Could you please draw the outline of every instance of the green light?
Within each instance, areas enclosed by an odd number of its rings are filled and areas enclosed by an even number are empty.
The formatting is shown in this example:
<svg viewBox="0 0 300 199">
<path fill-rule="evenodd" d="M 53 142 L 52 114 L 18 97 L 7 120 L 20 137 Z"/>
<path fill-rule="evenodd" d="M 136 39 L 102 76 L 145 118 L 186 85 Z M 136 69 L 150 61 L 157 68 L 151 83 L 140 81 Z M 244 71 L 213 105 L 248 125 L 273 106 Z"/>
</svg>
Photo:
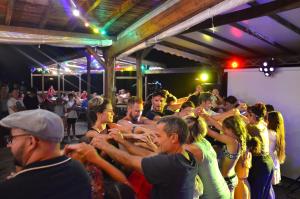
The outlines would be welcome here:
<svg viewBox="0 0 300 199">
<path fill-rule="evenodd" d="M 207 73 L 204 73 L 200 74 L 200 77 L 201 81 L 206 82 L 207 81 L 209 77 Z"/>
<path fill-rule="evenodd" d="M 107 34 L 105 30 L 101 30 L 101 34 L 104 35 L 106 35 Z"/>
</svg>

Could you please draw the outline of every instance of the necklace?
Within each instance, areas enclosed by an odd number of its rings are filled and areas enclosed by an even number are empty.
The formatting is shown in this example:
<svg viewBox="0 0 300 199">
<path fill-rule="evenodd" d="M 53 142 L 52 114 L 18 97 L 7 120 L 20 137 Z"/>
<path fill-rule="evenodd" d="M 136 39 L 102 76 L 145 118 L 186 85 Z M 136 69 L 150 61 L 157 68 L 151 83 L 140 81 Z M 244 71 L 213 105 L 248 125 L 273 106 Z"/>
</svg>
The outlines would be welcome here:
<svg viewBox="0 0 300 199">
<path fill-rule="evenodd" d="M 99 134 L 101 134 L 102 131 L 98 128 L 96 127 L 92 127 L 93 131 L 94 130 Z"/>
<path fill-rule="evenodd" d="M 21 171 L 16 173 L 17 174 L 12 175 L 12 179 L 13 178 L 19 175 L 30 171 L 43 169 L 52 167 L 60 165 L 70 160 L 71 160 L 71 158 L 67 158 L 67 159 L 57 163 L 47 165 L 36 167 L 25 169 Z"/>
</svg>

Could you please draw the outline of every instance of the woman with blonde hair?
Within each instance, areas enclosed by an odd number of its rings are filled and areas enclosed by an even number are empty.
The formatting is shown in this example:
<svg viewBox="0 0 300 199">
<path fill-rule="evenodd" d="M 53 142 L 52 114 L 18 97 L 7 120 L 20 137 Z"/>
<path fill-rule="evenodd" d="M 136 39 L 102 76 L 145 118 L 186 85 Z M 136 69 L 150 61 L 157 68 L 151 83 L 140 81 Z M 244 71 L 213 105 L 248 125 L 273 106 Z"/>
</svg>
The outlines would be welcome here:
<svg viewBox="0 0 300 199">
<path fill-rule="evenodd" d="M 238 183 L 238 178 L 235 171 L 235 167 L 241 155 L 243 155 L 246 151 L 246 145 L 247 133 L 246 124 L 240 116 L 231 116 L 226 118 L 222 123 L 222 125 L 218 122 L 212 118 L 204 114 L 203 115 L 207 121 L 223 133 L 220 134 L 208 128 L 208 136 L 209 136 L 225 144 L 222 152 L 222 156 L 221 160 L 220 165 L 221 172 L 227 184 L 231 194 L 231 198 L 235 197 L 234 196 L 235 189 Z"/>
<path fill-rule="evenodd" d="M 254 129 L 248 132 L 252 136 L 258 138 L 261 142 L 261 152 L 257 154 L 252 156 L 252 166 L 249 171 L 248 179 L 251 189 L 251 199 L 267 199 L 272 198 L 271 196 L 273 188 L 272 189 L 273 166 L 273 162 L 271 157 L 269 153 L 269 139 L 267 125 L 265 122 L 266 115 L 267 113 L 265 105 L 260 103 L 255 104 L 255 105 L 248 107 L 247 112 L 247 117 L 249 121 L 249 126 Z"/>
<path fill-rule="evenodd" d="M 187 145 L 185 146 L 186 150 L 190 151 L 195 157 L 198 163 L 198 174 L 203 184 L 203 195 L 199 198 L 206 199 L 214 198 L 225 199 L 230 199 L 230 192 L 228 187 L 223 177 L 219 168 L 217 159 L 217 155 L 215 151 L 211 145 L 205 138 L 208 130 L 207 125 L 203 118 L 191 116 L 187 116 L 185 119 L 188 125 L 190 132 L 189 136 L 187 140 Z"/>
<path fill-rule="evenodd" d="M 284 121 L 283 117 L 281 113 L 277 111 L 273 111 L 268 113 L 268 122 L 269 142 L 270 146 L 269 147 L 270 151 L 269 151 L 274 163 L 274 172 L 272 182 L 273 185 L 279 184 L 281 179 L 280 166 L 280 164 L 283 164 L 285 160 L 286 156 L 285 151 L 285 134 Z"/>
</svg>

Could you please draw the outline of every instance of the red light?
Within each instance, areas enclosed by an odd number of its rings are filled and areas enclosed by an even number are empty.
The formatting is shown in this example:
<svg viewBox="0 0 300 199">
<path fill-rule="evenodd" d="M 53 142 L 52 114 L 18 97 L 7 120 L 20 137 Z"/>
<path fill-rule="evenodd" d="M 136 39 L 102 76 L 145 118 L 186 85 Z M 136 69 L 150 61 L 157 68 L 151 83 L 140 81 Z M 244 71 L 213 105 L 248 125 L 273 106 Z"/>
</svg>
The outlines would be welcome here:
<svg viewBox="0 0 300 199">
<path fill-rule="evenodd" d="M 231 63 L 231 67 L 234 68 L 235 68 L 239 67 L 239 63 L 236 61 L 232 61 Z"/>
<path fill-rule="evenodd" d="M 236 69 L 241 68 L 243 67 L 245 62 L 244 62 L 243 58 L 237 57 L 232 57 L 226 61 L 226 67 L 229 68 Z"/>
</svg>

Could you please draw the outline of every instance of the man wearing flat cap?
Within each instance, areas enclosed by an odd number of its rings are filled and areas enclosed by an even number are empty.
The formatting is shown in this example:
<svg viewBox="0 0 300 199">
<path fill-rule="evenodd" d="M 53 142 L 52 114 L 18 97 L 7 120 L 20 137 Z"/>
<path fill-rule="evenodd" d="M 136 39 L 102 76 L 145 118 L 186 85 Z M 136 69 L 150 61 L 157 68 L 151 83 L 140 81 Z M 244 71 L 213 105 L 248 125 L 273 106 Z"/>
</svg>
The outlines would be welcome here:
<svg viewBox="0 0 300 199">
<path fill-rule="evenodd" d="M 7 147 L 9 147 L 13 155 L 16 166 L 19 166 L 21 169 L 4 182 L 0 182 L 0 199 L 16 199 L 20 198 L 41 199 L 47 198 L 52 199 L 63 199 L 67 198 L 78 199 L 87 199 L 91 198 L 91 189 L 90 180 L 82 165 L 78 162 L 67 157 L 61 154 L 60 147 L 60 143 L 64 135 L 64 128 L 60 117 L 53 113 L 42 109 L 32 110 L 14 113 L 0 120 L 0 125 L 11 129 L 11 134 L 7 140 Z"/>
</svg>

